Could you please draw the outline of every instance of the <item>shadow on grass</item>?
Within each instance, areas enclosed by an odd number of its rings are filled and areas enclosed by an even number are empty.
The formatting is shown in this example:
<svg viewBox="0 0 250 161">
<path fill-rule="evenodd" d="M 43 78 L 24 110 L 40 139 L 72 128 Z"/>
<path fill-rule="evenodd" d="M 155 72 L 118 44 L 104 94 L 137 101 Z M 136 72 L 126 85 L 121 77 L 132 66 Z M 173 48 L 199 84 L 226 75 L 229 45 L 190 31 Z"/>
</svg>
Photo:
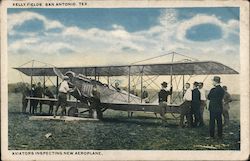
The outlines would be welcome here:
<svg viewBox="0 0 250 161">
<path fill-rule="evenodd" d="M 133 124 L 145 126 L 155 126 L 153 127 L 158 126 L 165 127 L 174 128 L 178 127 L 178 124 L 174 123 L 167 122 L 163 122 L 160 118 L 156 118 L 150 117 L 152 118 L 146 117 L 136 117 L 128 118 L 124 117 L 116 118 L 109 118 L 107 117 L 102 120 L 105 124 L 105 122 L 114 123 L 118 123 Z M 172 119 L 171 121 L 173 121 Z"/>
</svg>

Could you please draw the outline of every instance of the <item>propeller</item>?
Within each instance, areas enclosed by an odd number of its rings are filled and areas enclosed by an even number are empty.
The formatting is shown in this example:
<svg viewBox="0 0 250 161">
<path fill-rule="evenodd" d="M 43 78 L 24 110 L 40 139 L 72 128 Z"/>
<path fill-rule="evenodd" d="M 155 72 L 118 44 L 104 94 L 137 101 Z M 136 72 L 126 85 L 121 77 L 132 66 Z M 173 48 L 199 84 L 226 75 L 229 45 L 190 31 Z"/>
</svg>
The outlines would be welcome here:
<svg viewBox="0 0 250 161">
<path fill-rule="evenodd" d="M 63 80 L 63 79 L 65 76 L 58 68 L 54 67 L 53 66 L 53 70 L 56 75 Z M 76 87 L 73 83 L 69 81 L 69 83 L 68 81 L 69 85 L 73 86 L 73 88 L 68 92 L 73 93 L 77 88 Z M 78 92 L 79 94 L 79 91 Z"/>
<path fill-rule="evenodd" d="M 58 68 L 54 67 L 53 66 L 53 70 L 56 75 L 60 78 L 63 79 L 64 78 L 64 74 L 62 74 L 62 73 Z"/>
</svg>

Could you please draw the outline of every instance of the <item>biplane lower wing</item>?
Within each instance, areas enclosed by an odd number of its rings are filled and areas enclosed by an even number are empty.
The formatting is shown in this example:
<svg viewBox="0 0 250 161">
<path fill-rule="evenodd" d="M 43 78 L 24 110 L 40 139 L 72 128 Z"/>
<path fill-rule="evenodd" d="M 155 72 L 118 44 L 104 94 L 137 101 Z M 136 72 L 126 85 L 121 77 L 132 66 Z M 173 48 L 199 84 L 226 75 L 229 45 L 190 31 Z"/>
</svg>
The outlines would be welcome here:
<svg viewBox="0 0 250 161">
<path fill-rule="evenodd" d="M 137 112 L 135 111 L 141 112 L 145 112 L 160 113 L 160 107 L 159 105 L 154 103 L 136 104 L 118 103 L 101 103 L 101 106 L 106 109 L 116 110 L 120 111 L 124 111 Z M 55 106 L 58 100 L 58 99 L 43 98 L 31 97 L 26 97 L 26 99 L 31 100 L 37 100 L 41 102 L 43 104 L 50 105 L 53 101 Z M 167 107 L 166 108 L 166 113 L 181 113 L 181 109 L 183 104 L 178 105 L 176 104 L 171 104 Z M 84 108 L 88 108 L 90 107 L 86 104 L 79 101 L 73 100 L 67 100 L 68 106 L 73 107 Z"/>
<path fill-rule="evenodd" d="M 111 103 L 113 104 L 108 103 L 104 103 L 103 106 L 109 109 L 123 111 L 127 111 L 134 112 L 138 111 L 145 112 L 160 113 L 161 110 L 159 105 L 157 104 L 125 104 L 118 103 L 120 104 Z M 181 113 L 182 104 L 178 105 L 176 104 L 170 104 L 170 105 L 166 107 L 165 112 L 168 113 Z"/>
</svg>

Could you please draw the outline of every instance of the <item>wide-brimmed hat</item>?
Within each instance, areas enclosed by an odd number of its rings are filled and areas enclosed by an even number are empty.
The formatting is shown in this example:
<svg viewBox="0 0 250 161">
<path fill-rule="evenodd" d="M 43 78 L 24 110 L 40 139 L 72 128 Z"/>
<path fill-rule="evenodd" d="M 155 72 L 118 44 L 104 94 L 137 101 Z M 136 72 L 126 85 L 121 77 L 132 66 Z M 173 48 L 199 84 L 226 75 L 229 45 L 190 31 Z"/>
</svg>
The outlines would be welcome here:
<svg viewBox="0 0 250 161">
<path fill-rule="evenodd" d="M 163 83 L 160 84 L 164 87 L 167 87 L 168 83 L 164 81 Z"/>
<path fill-rule="evenodd" d="M 193 84 L 194 86 L 198 86 L 199 84 L 199 83 L 195 81 Z"/>
<path fill-rule="evenodd" d="M 220 79 L 221 80 L 222 79 L 218 76 L 213 76 L 215 77 L 211 80 L 217 83 L 221 83 Z"/>
</svg>

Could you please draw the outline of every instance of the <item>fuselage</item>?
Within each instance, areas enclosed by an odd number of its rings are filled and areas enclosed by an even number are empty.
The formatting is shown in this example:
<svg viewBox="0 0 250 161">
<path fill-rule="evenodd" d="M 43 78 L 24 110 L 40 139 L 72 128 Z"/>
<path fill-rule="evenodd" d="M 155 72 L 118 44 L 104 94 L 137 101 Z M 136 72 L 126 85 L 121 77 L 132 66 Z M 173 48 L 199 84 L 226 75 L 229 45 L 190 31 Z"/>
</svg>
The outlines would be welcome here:
<svg viewBox="0 0 250 161">
<path fill-rule="evenodd" d="M 80 74 L 76 75 L 76 74 L 70 71 L 65 74 L 65 75 L 69 76 L 70 80 L 69 81 L 70 86 L 75 87 L 75 91 L 72 94 L 76 99 L 84 101 L 84 99 L 90 98 L 93 97 L 92 92 L 93 86 L 96 85 L 97 89 L 100 93 L 100 99 L 101 103 L 129 103 L 134 104 L 139 103 L 141 102 L 141 98 L 130 93 L 122 89 L 118 89 L 110 85 L 104 84 L 99 81 L 88 78 Z"/>
</svg>

